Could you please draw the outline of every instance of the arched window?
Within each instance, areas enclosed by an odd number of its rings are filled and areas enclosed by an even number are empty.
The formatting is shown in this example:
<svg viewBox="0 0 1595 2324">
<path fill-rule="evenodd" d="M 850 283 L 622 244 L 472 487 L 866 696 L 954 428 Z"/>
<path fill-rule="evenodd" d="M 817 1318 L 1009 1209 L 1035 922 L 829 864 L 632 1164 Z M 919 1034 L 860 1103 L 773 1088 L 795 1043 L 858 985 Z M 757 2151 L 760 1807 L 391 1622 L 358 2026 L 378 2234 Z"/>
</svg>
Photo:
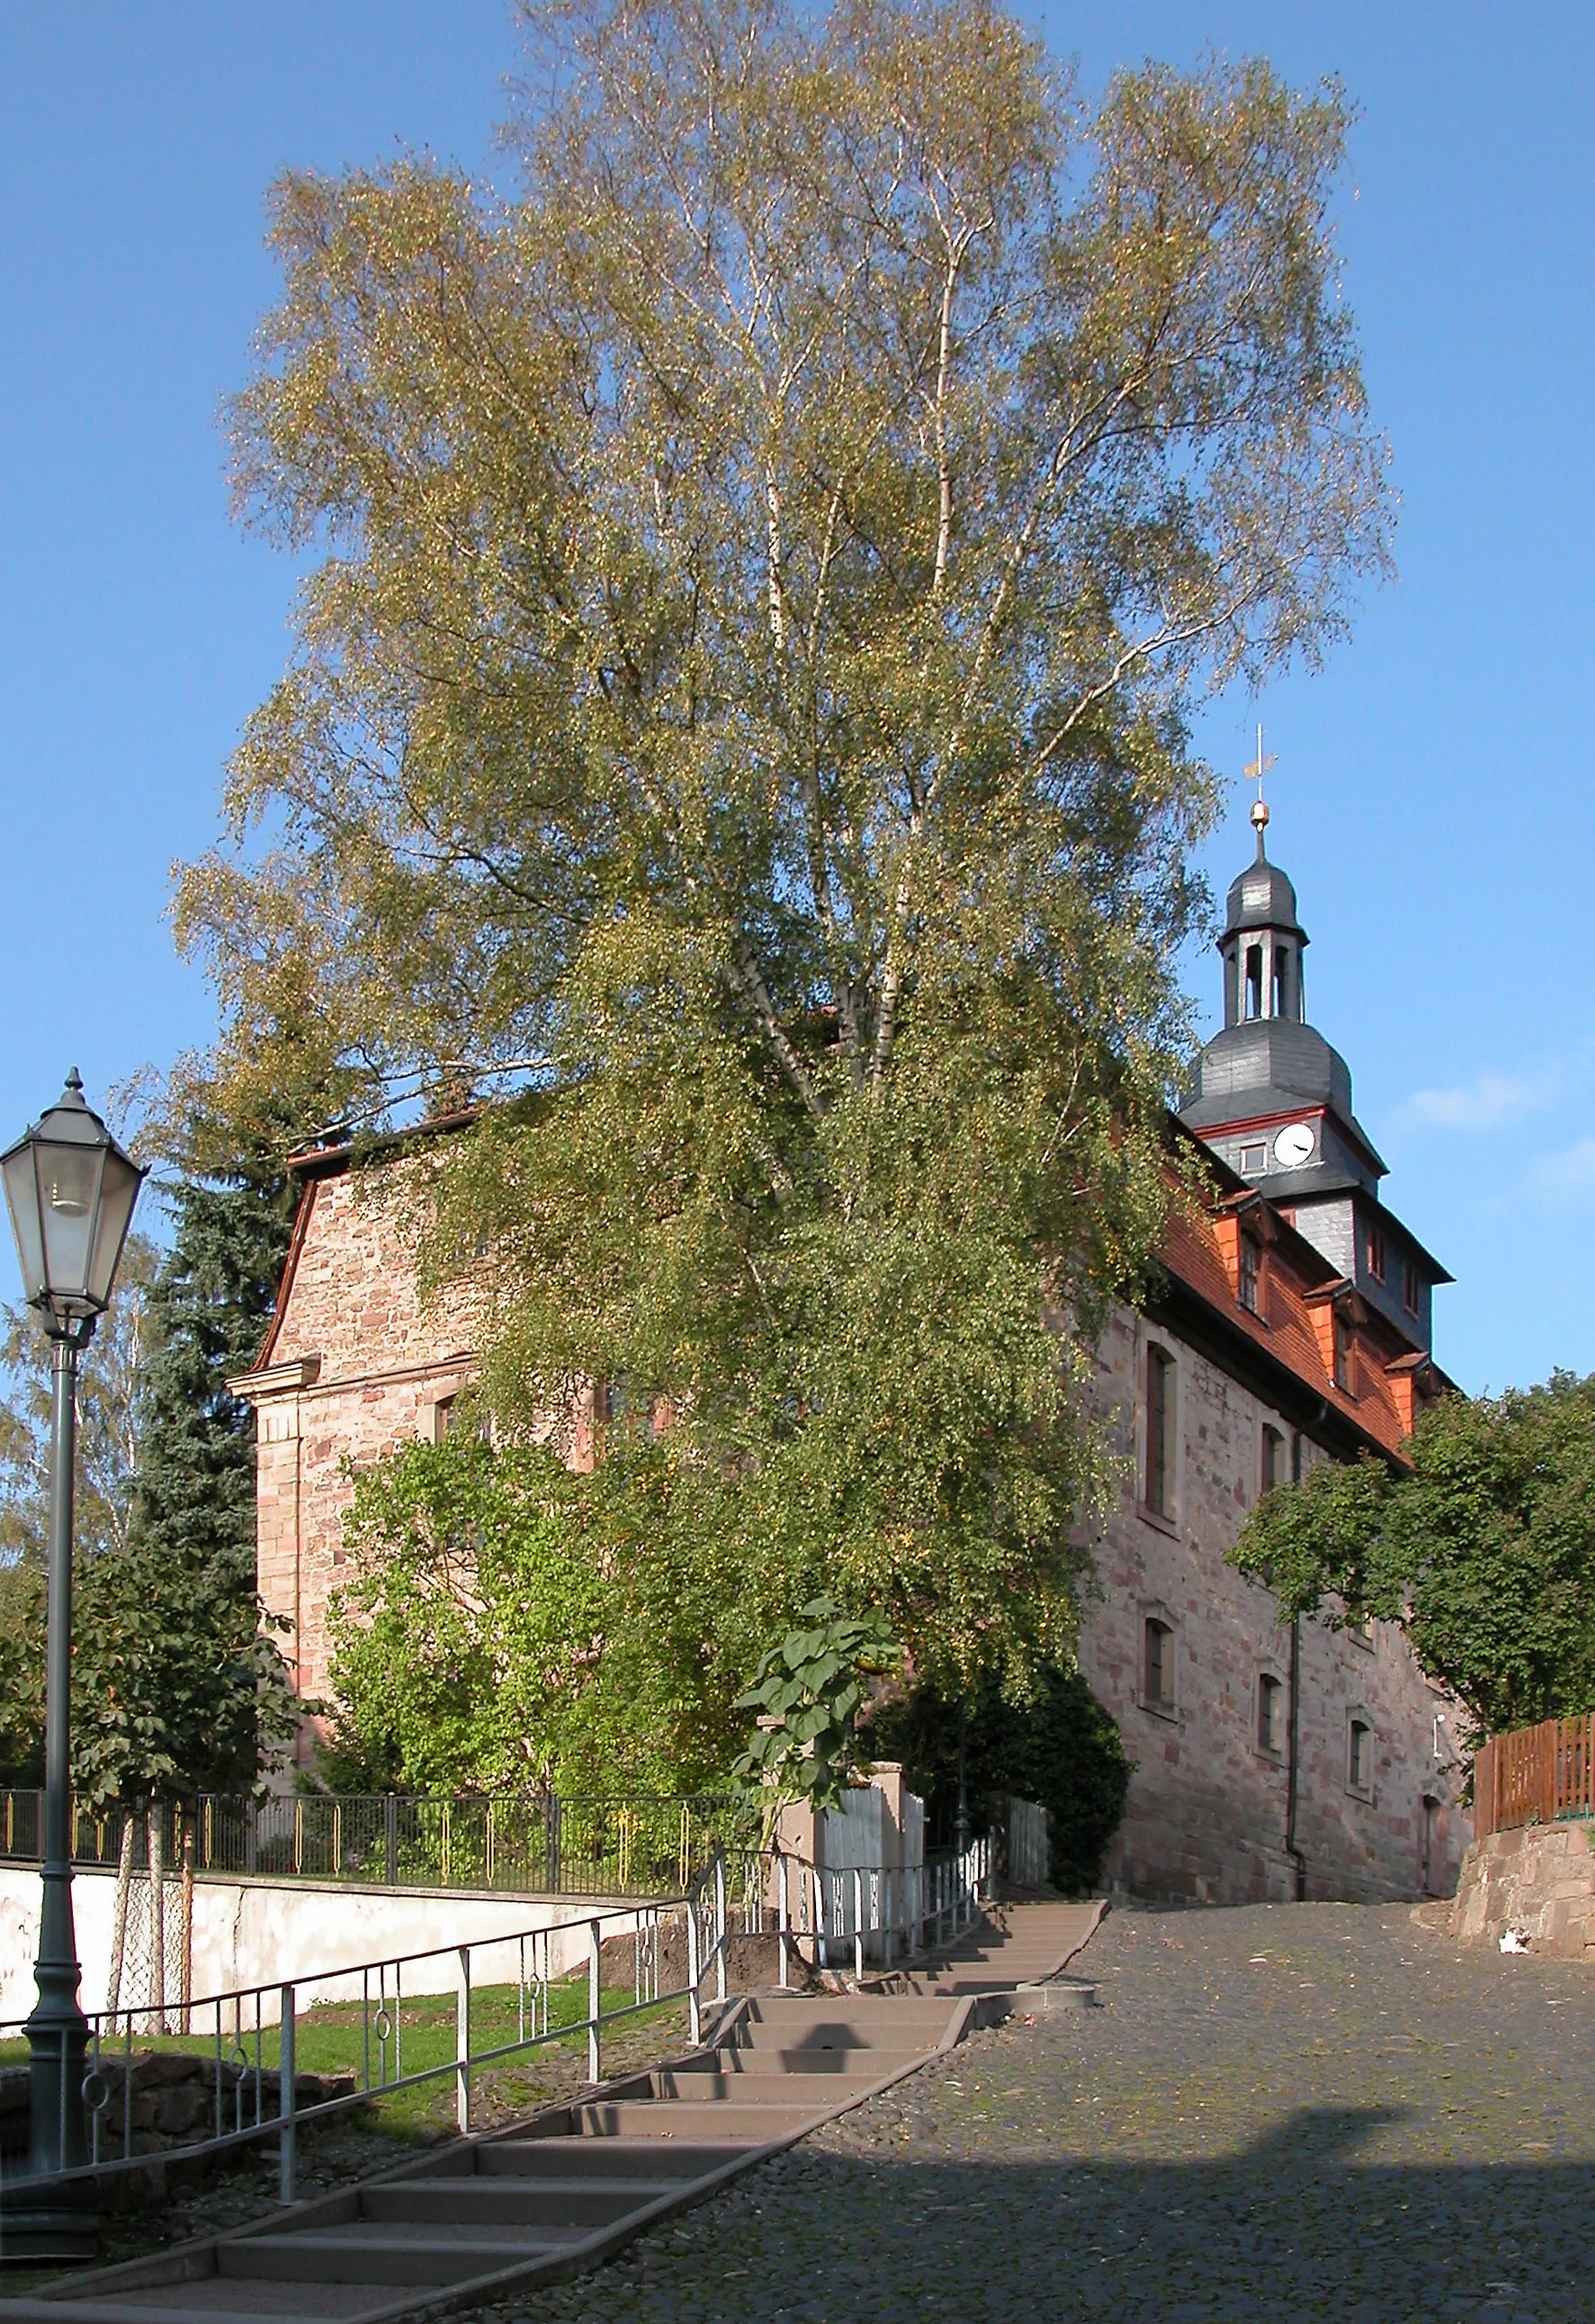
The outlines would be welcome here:
<svg viewBox="0 0 1595 2324">
<path fill-rule="evenodd" d="M 1245 1015 L 1249 1020 L 1259 1018 L 1262 1013 L 1262 988 L 1263 984 L 1262 949 L 1260 944 L 1248 946 L 1246 953 L 1246 980 Z"/>
<path fill-rule="evenodd" d="M 1274 954 L 1272 985 L 1272 1013 L 1277 1019 L 1289 1015 L 1289 949 L 1286 946 L 1277 946 Z"/>
</svg>

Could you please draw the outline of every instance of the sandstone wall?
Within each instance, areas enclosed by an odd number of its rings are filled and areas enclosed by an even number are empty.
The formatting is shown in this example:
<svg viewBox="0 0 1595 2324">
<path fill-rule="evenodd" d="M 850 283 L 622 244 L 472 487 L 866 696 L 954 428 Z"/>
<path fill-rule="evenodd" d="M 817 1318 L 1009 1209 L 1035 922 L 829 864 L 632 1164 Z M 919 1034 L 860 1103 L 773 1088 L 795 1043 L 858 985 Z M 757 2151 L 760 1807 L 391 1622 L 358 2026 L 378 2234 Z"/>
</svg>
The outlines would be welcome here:
<svg viewBox="0 0 1595 2324">
<path fill-rule="evenodd" d="M 243 1384 L 257 1411 L 258 1582 L 264 1604 L 289 1625 L 280 1642 L 294 1667 L 299 1692 L 313 1701 L 330 1693 L 327 1603 L 344 1564 L 343 1517 L 353 1493 L 344 1462 L 364 1466 L 416 1437 L 436 1435 L 447 1404 L 469 1377 L 477 1321 L 471 1301 L 462 1296 L 429 1307 L 422 1305 L 408 1243 L 403 1207 L 409 1176 L 425 1161 L 405 1161 L 373 1172 L 314 1178 L 308 1187 L 285 1307 L 263 1365 Z M 299 1755 L 308 1760 L 312 1738 L 305 1736 Z"/>
<path fill-rule="evenodd" d="M 1110 1883 L 1136 1894 L 1212 1903 L 1294 1897 L 1295 1872 L 1286 1853 L 1286 1757 L 1259 1748 L 1258 1685 L 1264 1674 L 1288 1684 L 1290 1642 L 1268 1591 L 1226 1567 L 1222 1558 L 1262 1488 L 1262 1429 L 1270 1424 L 1290 1443 L 1285 1421 L 1206 1359 L 1129 1311 L 1118 1312 L 1098 1352 L 1098 1396 L 1125 1462 L 1120 1500 L 1095 1546 L 1097 1595 L 1086 1616 L 1080 1654 L 1085 1677 L 1119 1721 L 1129 1755 L 1137 1762 L 1126 1813 L 1105 1868 Z M 1397 1631 L 1376 1624 L 1369 1638 L 1309 1621 L 1302 1628 L 1298 1846 L 1306 1858 L 1308 1895 L 1365 1899 L 1449 1893 L 1471 1833 L 1453 1765 L 1447 1698 L 1426 1683 Z M 1146 1346 L 1155 1339 L 1174 1360 L 1176 1469 L 1169 1520 L 1143 1508 Z M 1152 1705 L 1145 1693 L 1144 1625 L 1148 1613 L 1171 1625 L 1176 1646 L 1175 1703 Z M 1354 1713 L 1372 1729 L 1370 1781 L 1356 1792 L 1348 1784 L 1349 1723 Z"/>
<path fill-rule="evenodd" d="M 1498 1945 L 1509 1931 L 1522 1938 L 1528 1950 L 1579 1960 L 1595 1960 L 1595 1864 L 1588 1825 L 1550 1822 L 1491 1834 L 1469 1850 L 1447 1924 L 1450 1935 L 1460 1941 Z"/>
</svg>

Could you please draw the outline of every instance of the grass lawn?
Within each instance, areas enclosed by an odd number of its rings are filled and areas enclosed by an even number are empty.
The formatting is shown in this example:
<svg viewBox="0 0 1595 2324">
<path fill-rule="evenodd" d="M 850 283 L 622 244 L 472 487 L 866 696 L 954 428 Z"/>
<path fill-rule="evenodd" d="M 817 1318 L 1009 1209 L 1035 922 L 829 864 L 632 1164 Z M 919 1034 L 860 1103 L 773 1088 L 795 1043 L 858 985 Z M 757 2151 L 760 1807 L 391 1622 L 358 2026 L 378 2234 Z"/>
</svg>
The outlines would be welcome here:
<svg viewBox="0 0 1595 2324">
<path fill-rule="evenodd" d="M 385 2004 L 386 2039 L 375 2001 L 325 2003 L 300 2013 L 295 2024 L 295 2070 L 323 2075 L 353 2074 L 359 2090 L 437 2069 L 433 2079 L 373 2096 L 375 2117 L 385 2131 L 400 2135 L 453 2124 L 457 2009 L 454 1994 L 406 1997 L 401 2009 Z M 587 1975 L 584 1968 L 548 1987 L 549 2040 L 473 2070 L 473 2117 L 505 2119 L 572 2091 L 586 2080 Z M 622 2070 L 642 2036 L 652 2053 L 685 2015 L 685 2004 L 667 2001 L 634 2012 L 631 1981 L 603 1990 L 600 2015 L 616 2019 L 604 2039 L 604 2071 Z M 470 2009 L 470 2043 L 474 2058 L 516 2042 L 534 2030 L 533 1996 L 512 1984 L 474 1988 Z M 246 2026 L 236 2048 L 224 2027 L 221 2055 L 236 2070 L 275 2070 L 280 2061 L 280 2028 Z M 217 2055 L 214 2032 L 152 2037 L 134 2031 L 133 2052 Z M 26 2042 L 0 2043 L 0 2064 L 27 2061 Z M 244 2123 L 253 2119 L 253 2090 L 244 2081 Z M 106 2047 L 109 2058 L 124 2053 L 121 2041 Z M 582 2029 L 560 2034 L 562 2025 Z"/>
</svg>

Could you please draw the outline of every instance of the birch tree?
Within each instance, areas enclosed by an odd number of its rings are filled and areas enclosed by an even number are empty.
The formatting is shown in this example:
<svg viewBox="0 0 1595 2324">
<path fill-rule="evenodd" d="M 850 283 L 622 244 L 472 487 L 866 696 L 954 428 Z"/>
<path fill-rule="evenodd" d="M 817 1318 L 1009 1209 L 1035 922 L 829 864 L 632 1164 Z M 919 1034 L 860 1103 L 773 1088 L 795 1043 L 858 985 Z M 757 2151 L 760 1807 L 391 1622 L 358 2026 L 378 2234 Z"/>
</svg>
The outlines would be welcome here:
<svg viewBox="0 0 1595 2324">
<path fill-rule="evenodd" d="M 974 0 L 798 12 L 741 0 L 581 1 L 528 23 L 544 46 L 511 134 L 518 182 L 503 196 L 426 161 L 279 182 L 271 226 L 283 286 L 232 422 L 239 508 L 309 558 L 293 656 L 233 763 L 225 843 L 181 875 L 179 938 L 213 966 L 234 1035 L 212 1063 L 213 1088 L 268 1070 L 279 1019 L 367 1093 L 426 1075 L 518 1092 L 434 1175 L 415 1231 L 433 1279 L 468 1263 L 494 1298 L 486 1388 L 502 1426 L 565 1409 L 583 1383 L 625 1383 L 629 1412 L 671 1416 L 670 1490 L 701 1489 L 788 1611 L 817 1591 L 882 1607 L 920 1665 L 947 1676 L 1068 1649 L 1088 1511 L 1107 1474 L 1083 1395 L 1103 1304 L 1145 1281 L 1168 1196 L 1162 1109 L 1187 1030 L 1174 962 L 1204 901 L 1188 863 L 1215 796 L 1188 724 L 1204 695 L 1324 653 L 1387 559 L 1391 497 L 1337 269 L 1331 213 L 1351 112 L 1338 87 L 1293 93 L 1264 62 L 1124 71 L 1089 104 L 1010 14 Z"/>
</svg>

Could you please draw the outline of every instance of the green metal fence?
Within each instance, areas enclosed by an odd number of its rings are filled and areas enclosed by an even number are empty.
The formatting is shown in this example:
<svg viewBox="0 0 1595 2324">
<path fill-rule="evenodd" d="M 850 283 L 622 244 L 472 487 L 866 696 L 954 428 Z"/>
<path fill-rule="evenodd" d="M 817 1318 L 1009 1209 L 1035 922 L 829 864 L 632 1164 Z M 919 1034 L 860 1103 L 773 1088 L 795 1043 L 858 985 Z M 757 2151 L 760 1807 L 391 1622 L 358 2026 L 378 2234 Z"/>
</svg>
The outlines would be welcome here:
<svg viewBox="0 0 1595 2324">
<path fill-rule="evenodd" d="M 161 1803 L 161 1853 L 168 1870 L 191 1859 L 195 1873 L 540 1895 L 642 1896 L 681 1893 L 714 1847 L 742 1848 L 750 1839 L 748 1812 L 733 1801 L 715 1797 L 584 1799 L 539 1794 L 502 1796 L 330 1795 L 306 1794 L 249 1800 L 206 1794 L 189 1807 Z M 74 1860 L 84 1866 L 115 1867 L 130 1812 L 134 1820 L 133 1858 L 141 1870 L 149 1862 L 147 1812 L 115 1808 L 99 1814 L 79 1806 L 74 1812 Z M 21 1862 L 39 1860 L 43 1794 L 32 1791 L 0 1792 L 0 1858 Z"/>
</svg>

